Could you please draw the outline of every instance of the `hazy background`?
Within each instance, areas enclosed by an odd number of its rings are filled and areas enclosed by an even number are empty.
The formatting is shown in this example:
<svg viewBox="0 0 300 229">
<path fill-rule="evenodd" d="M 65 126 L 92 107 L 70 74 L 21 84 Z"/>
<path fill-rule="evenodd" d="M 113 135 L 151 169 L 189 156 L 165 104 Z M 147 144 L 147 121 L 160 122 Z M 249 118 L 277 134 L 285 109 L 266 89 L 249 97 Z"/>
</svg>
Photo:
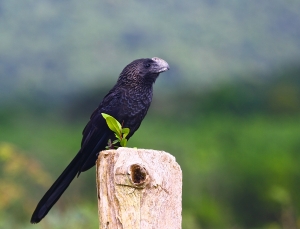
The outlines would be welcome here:
<svg viewBox="0 0 300 229">
<path fill-rule="evenodd" d="M 136 135 L 128 142 L 131 147 L 148 148 L 167 151 L 175 156 L 183 171 L 183 229 L 247 228 L 290 229 L 300 227 L 300 128 L 300 1 L 294 0 L 253 1 L 187 0 L 148 1 L 92 0 L 83 2 L 74 0 L 64 1 L 51 0 L 33 1 L 2 0 L 0 7 L 0 228 L 97 228 L 98 224 L 94 169 L 82 174 L 73 183 L 44 220 L 38 225 L 28 224 L 31 214 L 40 198 L 77 152 L 80 144 L 81 132 L 94 109 L 116 81 L 120 72 L 132 60 L 143 57 L 161 57 L 169 63 L 171 70 L 162 74 L 155 84 L 153 103 L 147 116 Z"/>
</svg>

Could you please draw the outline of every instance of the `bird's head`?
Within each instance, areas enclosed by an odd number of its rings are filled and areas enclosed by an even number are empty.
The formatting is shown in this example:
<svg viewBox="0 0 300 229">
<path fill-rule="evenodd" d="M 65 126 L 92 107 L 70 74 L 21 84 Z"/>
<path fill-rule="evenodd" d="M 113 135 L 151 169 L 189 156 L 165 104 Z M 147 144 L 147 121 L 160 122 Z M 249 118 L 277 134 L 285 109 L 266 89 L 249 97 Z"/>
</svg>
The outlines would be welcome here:
<svg viewBox="0 0 300 229">
<path fill-rule="evenodd" d="M 165 71 L 169 70 L 169 66 L 167 62 L 164 60 L 157 57 L 152 57 L 154 58 L 147 58 L 139 59 L 135 60 L 126 66 L 121 73 L 118 81 L 121 81 L 122 83 L 129 84 L 138 84 L 143 83 L 152 85 L 155 81 L 159 75 L 161 73 Z"/>
</svg>

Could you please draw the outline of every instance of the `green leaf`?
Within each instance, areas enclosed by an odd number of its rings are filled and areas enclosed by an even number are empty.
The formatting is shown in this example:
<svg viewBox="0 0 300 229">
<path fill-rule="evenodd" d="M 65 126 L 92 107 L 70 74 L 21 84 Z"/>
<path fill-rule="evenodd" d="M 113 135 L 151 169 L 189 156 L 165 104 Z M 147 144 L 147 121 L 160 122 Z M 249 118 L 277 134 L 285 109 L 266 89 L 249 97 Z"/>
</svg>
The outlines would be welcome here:
<svg viewBox="0 0 300 229">
<path fill-rule="evenodd" d="M 122 133 L 125 133 L 123 134 L 127 133 L 127 135 L 130 131 L 130 129 L 128 128 L 123 128 L 122 131 Z"/>
<path fill-rule="evenodd" d="M 123 138 L 120 143 L 121 146 L 124 147 L 127 145 L 127 139 L 125 138 Z"/>
<path fill-rule="evenodd" d="M 120 141 L 117 139 L 113 141 L 112 144 L 114 145 L 118 143 Z"/>
<path fill-rule="evenodd" d="M 119 136 L 115 133 L 115 137 L 116 137 L 118 141 L 121 141 L 121 137 Z"/>
<path fill-rule="evenodd" d="M 107 114 L 103 113 L 101 113 L 107 124 L 110 130 L 112 130 L 115 134 L 116 140 L 112 141 L 114 142 L 109 141 L 108 144 L 109 145 L 105 148 L 118 148 L 117 143 L 120 143 L 120 146 L 124 147 L 127 145 L 127 141 L 128 141 L 126 138 L 130 132 L 130 129 L 128 128 L 122 128 L 121 124 L 113 117 Z"/>
<path fill-rule="evenodd" d="M 105 113 L 101 113 L 105 120 L 107 117 L 113 117 Z"/>
<path fill-rule="evenodd" d="M 122 129 L 123 137 L 124 138 L 126 138 L 130 131 L 130 129 L 128 128 L 124 128 Z"/>
<path fill-rule="evenodd" d="M 122 128 L 120 123 L 113 117 L 107 114 L 103 113 L 101 113 L 104 118 L 106 121 L 109 128 L 118 135 L 119 135 L 120 137 L 121 133 Z"/>
</svg>

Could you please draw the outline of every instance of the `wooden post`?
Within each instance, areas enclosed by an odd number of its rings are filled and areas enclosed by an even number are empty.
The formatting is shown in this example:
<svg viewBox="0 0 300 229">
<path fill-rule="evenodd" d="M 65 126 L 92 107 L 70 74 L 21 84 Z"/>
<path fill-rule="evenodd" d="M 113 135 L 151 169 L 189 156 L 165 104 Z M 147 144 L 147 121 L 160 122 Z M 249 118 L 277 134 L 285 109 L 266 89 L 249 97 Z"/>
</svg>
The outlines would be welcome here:
<svg viewBox="0 0 300 229">
<path fill-rule="evenodd" d="M 121 147 L 116 150 L 112 150 L 102 151 L 99 155 L 96 166 L 97 172 L 98 214 L 99 212 L 100 229 L 181 229 L 182 191 L 182 172 L 174 157 L 168 153 L 160 151 Z"/>
</svg>

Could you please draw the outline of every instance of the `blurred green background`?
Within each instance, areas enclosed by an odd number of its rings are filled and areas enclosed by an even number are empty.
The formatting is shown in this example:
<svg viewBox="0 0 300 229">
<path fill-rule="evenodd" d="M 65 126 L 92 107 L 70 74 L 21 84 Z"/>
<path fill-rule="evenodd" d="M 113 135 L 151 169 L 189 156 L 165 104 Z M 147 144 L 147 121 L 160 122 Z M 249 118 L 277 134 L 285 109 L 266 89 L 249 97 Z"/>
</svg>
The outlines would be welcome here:
<svg viewBox="0 0 300 229">
<path fill-rule="evenodd" d="M 95 182 L 95 168 L 82 174 L 73 183 L 44 220 L 35 226 L 29 223 L 31 214 L 40 198 L 77 152 L 80 145 L 82 131 L 92 112 L 116 81 L 120 72 L 128 63 L 137 58 L 157 56 L 164 59 L 170 64 L 171 70 L 161 75 L 154 87 L 154 100 L 146 119 L 128 144 L 132 147 L 165 150 L 175 156 L 183 171 L 183 229 L 233 228 L 293 229 L 300 227 L 300 60 L 300 2 L 296 0 L 285 1 L 281 0 L 265 1 L 208 0 L 124 1 L 119 0 L 61 1 L 54 0 L 32 1 L 2 0 L 0 7 L 0 228 L 42 228 L 98 228 L 97 205 Z"/>
</svg>

